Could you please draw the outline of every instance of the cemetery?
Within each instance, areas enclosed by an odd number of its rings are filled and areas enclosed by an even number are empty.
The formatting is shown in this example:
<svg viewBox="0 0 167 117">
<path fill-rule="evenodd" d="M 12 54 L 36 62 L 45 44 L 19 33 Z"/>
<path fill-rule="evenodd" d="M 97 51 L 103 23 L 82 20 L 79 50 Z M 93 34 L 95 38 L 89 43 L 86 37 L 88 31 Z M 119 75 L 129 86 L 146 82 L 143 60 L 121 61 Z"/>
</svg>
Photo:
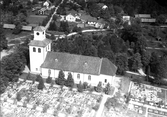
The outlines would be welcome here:
<svg viewBox="0 0 167 117">
<path fill-rule="evenodd" d="M 131 98 L 132 101 L 135 101 L 140 103 L 149 105 L 155 107 L 166 109 L 167 109 L 167 90 L 165 89 L 163 89 L 159 87 L 155 87 L 148 85 L 143 84 L 133 83 L 130 90 Z"/>
<path fill-rule="evenodd" d="M 84 92 L 80 93 L 75 89 L 70 89 L 67 87 L 61 87 L 58 85 L 53 85 L 45 83 L 45 87 L 43 90 L 39 90 L 38 87 L 39 82 L 35 81 L 34 82 L 30 80 L 22 81 L 19 80 L 17 83 L 14 83 L 8 86 L 5 92 L 1 96 L 1 101 L 2 113 L 3 117 L 10 117 L 8 116 L 17 117 L 21 117 L 25 116 L 30 117 L 51 117 L 55 116 L 62 117 L 82 117 L 80 116 L 89 117 L 93 117 L 95 116 L 100 104 L 102 97 L 103 96 L 99 93 L 100 94 L 95 94 L 88 92 Z"/>
</svg>

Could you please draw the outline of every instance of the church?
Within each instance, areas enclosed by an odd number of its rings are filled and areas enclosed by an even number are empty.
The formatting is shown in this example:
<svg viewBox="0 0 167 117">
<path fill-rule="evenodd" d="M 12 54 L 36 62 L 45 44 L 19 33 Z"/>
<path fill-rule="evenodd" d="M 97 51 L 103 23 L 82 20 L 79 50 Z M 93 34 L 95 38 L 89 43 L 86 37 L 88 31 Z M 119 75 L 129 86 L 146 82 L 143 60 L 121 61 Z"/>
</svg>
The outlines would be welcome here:
<svg viewBox="0 0 167 117">
<path fill-rule="evenodd" d="M 30 69 L 31 73 L 38 74 L 40 74 L 43 78 L 47 78 L 49 76 L 53 78 L 51 79 L 55 79 L 58 78 L 59 70 L 63 70 L 66 79 L 68 75 L 68 73 L 71 73 L 73 77 L 75 83 L 84 82 L 86 82 L 91 85 L 96 87 L 99 82 L 102 82 L 103 86 L 104 86 L 108 83 L 112 84 L 115 77 L 117 68 L 111 61 L 106 58 L 101 58 L 97 57 L 87 56 L 72 54 L 60 52 L 55 52 L 51 51 L 51 45 L 52 41 L 51 40 L 46 38 L 46 35 L 45 28 L 41 26 L 37 26 L 34 30 L 34 38 L 29 44 L 30 65 Z"/>
</svg>

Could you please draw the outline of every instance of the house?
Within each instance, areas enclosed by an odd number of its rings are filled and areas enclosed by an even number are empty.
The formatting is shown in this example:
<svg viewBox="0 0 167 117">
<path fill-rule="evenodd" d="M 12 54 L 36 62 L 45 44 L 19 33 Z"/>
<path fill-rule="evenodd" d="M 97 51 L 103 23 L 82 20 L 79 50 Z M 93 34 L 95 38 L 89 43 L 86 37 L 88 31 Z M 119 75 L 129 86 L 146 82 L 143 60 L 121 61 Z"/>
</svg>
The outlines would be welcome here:
<svg viewBox="0 0 167 117">
<path fill-rule="evenodd" d="M 86 27 L 85 26 L 85 23 L 79 23 L 78 22 L 77 27 L 82 28 Z"/>
<path fill-rule="evenodd" d="M 0 0 L 0 4 L 3 4 L 3 0 Z"/>
<path fill-rule="evenodd" d="M 27 31 L 32 31 L 32 28 L 34 27 L 30 26 L 22 26 L 22 30 Z"/>
<path fill-rule="evenodd" d="M 97 18 L 95 18 L 89 15 L 83 14 L 80 16 L 81 21 L 90 25 L 91 26 L 95 26 L 95 25 L 97 22 Z"/>
<path fill-rule="evenodd" d="M 5 24 L 4 23 L 3 28 L 8 29 L 15 29 L 16 26 L 13 24 Z M 31 31 L 32 30 L 32 26 L 22 26 L 22 30 L 27 31 Z"/>
<path fill-rule="evenodd" d="M 45 8 L 41 8 L 38 12 L 38 14 L 42 15 L 46 15 L 48 12 L 49 11 Z"/>
<path fill-rule="evenodd" d="M 123 21 L 124 23 L 127 22 L 129 26 L 130 24 L 131 26 L 131 17 L 129 16 L 122 16 Z"/>
<path fill-rule="evenodd" d="M 103 19 L 99 19 L 95 25 L 96 28 L 102 28 L 100 29 L 104 28 L 104 27 L 106 23 Z"/>
<path fill-rule="evenodd" d="M 141 21 L 141 23 L 155 23 L 156 21 L 156 19 L 152 18 L 146 19 L 148 18 L 142 18 Z"/>
<path fill-rule="evenodd" d="M 70 13 L 71 14 L 66 15 L 65 20 L 67 20 L 69 22 L 75 22 L 76 21 L 76 17 Z"/>
<path fill-rule="evenodd" d="M 151 18 L 151 15 L 149 14 L 135 14 L 135 18 Z"/>
<path fill-rule="evenodd" d="M 69 22 L 76 22 L 78 20 L 79 22 L 80 18 L 78 12 L 74 10 L 68 10 L 67 8 L 67 14 L 69 15 L 66 15 L 66 20 Z"/>
<path fill-rule="evenodd" d="M 46 38 L 45 33 L 45 28 L 41 26 L 39 26 L 34 29 L 34 40 L 33 40 L 29 43 L 30 61 L 30 69 L 31 73 L 37 74 L 41 74 L 42 78 L 46 78 L 49 76 L 53 78 L 54 79 L 58 78 L 59 72 L 61 70 L 63 70 L 65 75 L 65 79 L 66 77 L 67 79 L 68 73 L 71 73 L 73 77 L 75 83 L 83 82 L 87 82 L 93 86 L 97 86 L 97 84 L 101 81 L 104 87 L 107 83 L 113 84 L 112 83 L 114 80 L 117 68 L 113 63 L 106 58 L 93 57 L 89 56 L 78 55 L 66 53 L 58 52 L 52 52 L 51 49 L 51 44 L 52 42 L 48 39 Z"/>
<path fill-rule="evenodd" d="M 4 23 L 3 28 L 8 29 L 15 29 L 15 25 L 13 24 L 5 24 Z"/>
<path fill-rule="evenodd" d="M 52 3 L 48 0 L 46 0 L 43 4 L 44 7 L 49 8 L 50 7 Z"/>
</svg>

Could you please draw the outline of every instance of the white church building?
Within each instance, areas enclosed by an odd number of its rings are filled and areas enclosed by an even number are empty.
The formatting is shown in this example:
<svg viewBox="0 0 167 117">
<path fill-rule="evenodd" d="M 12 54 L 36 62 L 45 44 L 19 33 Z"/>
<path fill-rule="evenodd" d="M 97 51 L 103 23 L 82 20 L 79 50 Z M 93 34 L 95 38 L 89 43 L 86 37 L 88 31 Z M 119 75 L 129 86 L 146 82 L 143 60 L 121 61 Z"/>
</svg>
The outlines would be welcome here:
<svg viewBox="0 0 167 117">
<path fill-rule="evenodd" d="M 63 69 L 65 76 L 66 79 L 68 75 L 68 73 L 71 73 L 73 77 L 75 83 L 84 82 L 86 82 L 91 85 L 96 87 L 99 82 L 102 82 L 103 86 L 104 86 L 108 83 L 112 84 L 116 74 L 117 67 L 110 61 L 106 58 L 93 57 L 66 53 L 58 52 L 52 52 L 51 49 L 51 40 L 47 39 L 45 35 L 45 28 L 41 26 L 37 26 L 34 30 L 34 40 L 33 40 L 29 43 L 30 61 L 30 69 L 31 73 L 40 74 L 43 78 L 47 78 L 49 76 L 53 77 L 51 78 L 53 79 L 58 78 L 59 71 Z"/>
</svg>

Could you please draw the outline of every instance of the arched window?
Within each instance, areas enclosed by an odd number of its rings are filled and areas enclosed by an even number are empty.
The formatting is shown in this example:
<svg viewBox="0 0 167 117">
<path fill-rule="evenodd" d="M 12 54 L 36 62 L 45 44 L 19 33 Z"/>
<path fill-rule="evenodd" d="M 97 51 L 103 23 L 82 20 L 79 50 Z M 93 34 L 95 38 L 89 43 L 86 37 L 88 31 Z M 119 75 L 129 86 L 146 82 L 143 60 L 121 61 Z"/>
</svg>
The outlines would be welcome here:
<svg viewBox="0 0 167 117">
<path fill-rule="evenodd" d="M 80 79 L 80 74 L 77 74 L 77 78 Z"/>
<path fill-rule="evenodd" d="M 39 47 L 38 49 L 38 53 L 41 53 L 41 49 Z"/>
<path fill-rule="evenodd" d="M 38 35 L 39 35 L 39 32 L 35 33 Z"/>
<path fill-rule="evenodd" d="M 36 52 L 36 48 L 34 46 L 33 48 L 33 52 Z"/>
<path fill-rule="evenodd" d="M 91 76 L 89 74 L 88 79 L 89 80 L 91 80 Z"/>
</svg>

